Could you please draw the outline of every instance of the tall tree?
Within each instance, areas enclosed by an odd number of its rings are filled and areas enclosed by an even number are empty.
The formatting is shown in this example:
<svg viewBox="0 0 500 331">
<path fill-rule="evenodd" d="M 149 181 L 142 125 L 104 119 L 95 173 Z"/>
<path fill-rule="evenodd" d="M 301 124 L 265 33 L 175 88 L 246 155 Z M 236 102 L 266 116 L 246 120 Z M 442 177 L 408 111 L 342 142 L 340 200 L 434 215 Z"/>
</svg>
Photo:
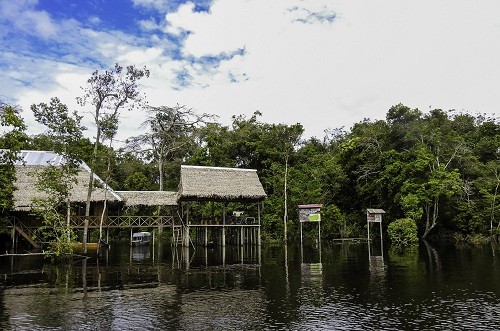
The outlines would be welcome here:
<svg viewBox="0 0 500 331">
<path fill-rule="evenodd" d="M 95 164 L 98 150 L 98 146 L 101 140 L 101 136 L 106 130 L 110 134 L 118 129 L 120 111 L 124 108 L 131 109 L 142 105 L 143 97 L 140 92 L 139 85 L 140 78 L 149 77 L 149 71 L 146 67 L 139 69 L 134 66 L 128 66 L 125 70 L 119 64 L 115 64 L 114 69 L 101 73 L 97 70 L 93 72 L 91 76 L 87 81 L 87 85 L 82 87 L 84 92 L 83 96 L 77 98 L 77 102 L 82 106 L 90 104 L 94 107 L 93 116 L 94 123 L 96 127 L 96 132 L 93 155 L 91 161 L 86 205 L 85 212 L 85 222 L 83 240 L 83 247 L 85 254 L 87 250 L 87 237 L 90 212 L 90 204 L 93 187 L 94 172 L 93 168 Z"/>
<path fill-rule="evenodd" d="M 177 105 L 173 107 L 162 106 L 160 107 L 148 107 L 148 118 L 141 125 L 142 128 L 147 128 L 147 132 L 141 135 L 130 138 L 127 142 L 129 148 L 133 151 L 144 156 L 147 161 L 152 161 L 156 163 L 159 177 L 159 183 L 160 191 L 164 191 L 164 180 L 165 172 L 164 170 L 166 162 L 171 161 L 175 158 L 176 153 L 194 143 L 195 136 L 194 134 L 200 127 L 205 125 L 214 119 L 214 115 L 204 114 L 198 114 L 191 108 L 185 106 Z M 182 155 L 177 156 L 182 157 Z"/>
<path fill-rule="evenodd" d="M 11 106 L 5 103 L 0 100 L 0 123 L 2 130 L 0 137 L 0 216 L 11 210 L 13 206 L 13 195 L 16 188 L 14 184 L 16 179 L 15 168 L 15 164 L 19 159 L 19 153 L 27 138 L 25 133 L 26 127 L 20 114 L 21 110 L 17 107 Z"/>
<path fill-rule="evenodd" d="M 83 136 L 83 132 L 86 128 L 81 125 L 82 116 L 79 116 L 75 110 L 71 115 L 68 108 L 64 103 L 63 105 L 57 97 L 53 97 L 49 104 L 44 103 L 34 104 L 30 107 L 37 121 L 47 127 L 46 135 L 50 136 L 53 144 L 52 149 L 64 157 L 61 165 L 51 165 L 39 174 L 38 183 L 39 188 L 48 193 L 48 201 L 38 201 L 37 204 L 39 208 L 38 213 L 55 232 L 55 237 L 59 243 L 63 242 L 58 235 L 64 233 L 67 240 L 67 245 L 55 245 L 56 251 L 67 252 L 71 251 L 69 243 L 72 236 L 70 227 L 71 207 L 71 189 L 76 182 L 76 178 L 81 164 L 81 154 L 76 146 L 78 142 Z M 56 210 L 59 200 L 64 201 L 66 206 L 66 223 L 63 228 Z M 53 209 L 55 214 L 50 213 Z"/>
</svg>

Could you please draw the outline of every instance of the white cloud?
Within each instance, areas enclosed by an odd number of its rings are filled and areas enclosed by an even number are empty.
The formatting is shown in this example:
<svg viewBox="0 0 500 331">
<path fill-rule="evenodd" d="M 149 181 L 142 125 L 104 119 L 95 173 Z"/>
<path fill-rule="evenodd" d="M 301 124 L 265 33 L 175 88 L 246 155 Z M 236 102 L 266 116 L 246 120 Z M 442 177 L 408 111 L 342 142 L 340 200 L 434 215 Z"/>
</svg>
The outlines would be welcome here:
<svg viewBox="0 0 500 331">
<path fill-rule="evenodd" d="M 133 4 L 136 6 L 141 6 L 147 8 L 153 8 L 160 11 L 164 11 L 167 7 L 169 0 L 132 0 Z"/>
<path fill-rule="evenodd" d="M 247 53 L 242 57 L 222 64 L 206 83 L 211 85 L 203 90 L 195 89 L 180 93 L 188 101 L 204 111 L 217 111 L 229 118 L 231 114 L 243 113 L 250 114 L 257 109 L 263 111 L 265 120 L 290 123 L 299 122 L 305 124 L 308 134 L 321 135 L 323 129 L 330 127 L 349 126 L 365 117 L 382 119 L 391 105 L 402 102 L 425 111 L 429 106 L 495 112 L 499 101 L 493 86 L 500 86 L 500 27 L 495 16 L 499 9 L 499 2 L 476 3 L 451 1 L 379 1 L 375 2 L 353 1 L 272 1 L 216 0 L 209 12 L 194 12 L 192 3 L 181 6 L 177 12 L 166 16 L 172 31 L 190 31 L 183 50 L 185 54 L 195 56 L 214 55 L 244 47 Z M 243 83 L 230 85 L 223 77 L 234 71 L 250 79 Z M 332 16 L 336 18 L 332 21 L 321 18 Z"/>
<path fill-rule="evenodd" d="M 148 31 L 161 30 L 161 26 L 153 19 L 148 19 L 150 20 L 140 20 L 139 23 L 139 27 L 144 31 Z"/>
<path fill-rule="evenodd" d="M 162 54 L 163 50 L 157 47 L 153 47 L 144 50 L 140 49 L 133 50 L 125 54 L 117 56 L 117 61 L 119 62 L 132 63 L 138 65 L 146 65 L 155 62 L 158 57 Z"/>
<path fill-rule="evenodd" d="M 90 16 L 88 19 L 89 22 L 93 25 L 97 25 L 101 23 L 101 19 L 99 17 L 95 16 Z"/>
<path fill-rule="evenodd" d="M 34 8 L 38 1 L 32 0 L 19 0 L 17 1 L 4 1 L 0 3 L 0 17 L 8 21 L 18 29 L 31 34 L 37 35 L 43 38 L 53 38 L 57 36 L 57 27 L 51 19 L 49 14 L 45 11 L 39 11 Z"/>
<path fill-rule="evenodd" d="M 498 114 L 500 77 L 500 26 L 496 15 L 500 10 L 500 1 L 475 2 L 446 0 L 440 1 L 383 0 L 372 2 L 353 0 L 328 1 L 324 0 L 215 0 L 208 12 L 195 12 L 192 2 L 180 6 L 176 12 L 166 15 L 164 22 L 151 20 L 141 22 L 144 39 L 118 31 L 101 31 L 83 28 L 79 23 L 71 20 L 56 22 L 48 16 L 39 19 L 38 34 L 58 33 L 58 38 L 72 51 L 56 59 L 38 58 L 11 50 L 0 54 L 0 61 L 8 64 L 0 81 L 2 92 L 15 96 L 26 109 L 31 103 L 45 101 L 52 95 L 77 108 L 74 98 L 82 94 L 80 88 L 93 70 L 110 68 L 115 63 L 145 65 L 151 70 L 151 77 L 143 82 L 151 105 L 185 104 L 202 112 L 218 114 L 223 124 L 229 124 L 232 115 L 242 114 L 251 115 L 256 109 L 264 113 L 263 121 L 279 123 L 303 123 L 307 135 L 321 136 L 325 128 L 348 127 L 366 117 L 374 119 L 383 118 L 391 105 L 401 102 L 425 111 L 430 107 L 448 109 L 454 108 Z M 131 135 L 143 118 L 136 113 L 124 113 L 119 140 Z M 183 39 L 183 32 L 189 32 L 180 49 L 181 58 L 172 59 L 169 55 L 176 47 L 160 32 L 163 28 Z M 28 1 L 13 9 L 2 2 L 2 19 L 11 10 L 32 10 L 35 1 Z M 151 8 L 165 8 L 167 1 L 135 0 L 135 5 Z M 181 72 L 190 77 L 186 86 L 176 76 Z M 72 64 L 60 65 L 65 61 Z"/>
</svg>

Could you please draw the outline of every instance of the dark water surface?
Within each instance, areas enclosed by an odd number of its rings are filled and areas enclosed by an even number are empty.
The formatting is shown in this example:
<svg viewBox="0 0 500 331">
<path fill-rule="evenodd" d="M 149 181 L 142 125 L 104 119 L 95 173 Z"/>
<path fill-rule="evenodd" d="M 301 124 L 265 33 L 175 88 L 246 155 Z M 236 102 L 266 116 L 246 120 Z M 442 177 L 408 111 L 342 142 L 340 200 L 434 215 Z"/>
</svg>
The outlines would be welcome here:
<svg viewBox="0 0 500 331">
<path fill-rule="evenodd" d="M 435 247 L 422 243 L 420 247 L 402 252 L 390 249 L 383 254 L 372 249 L 369 257 L 367 244 L 322 245 L 321 255 L 317 248 L 281 247 L 246 248 L 242 251 L 236 247 L 189 250 L 173 249 L 169 246 L 131 248 L 125 245 L 115 246 L 103 257 L 93 256 L 85 262 L 80 261 L 68 266 L 45 265 L 39 257 L 0 257 L 0 329 L 33 330 L 250 330 L 276 329 L 309 330 L 413 330 L 417 329 L 438 330 L 464 329 L 485 330 L 500 329 L 500 248 L 491 246 L 477 248 Z"/>
</svg>

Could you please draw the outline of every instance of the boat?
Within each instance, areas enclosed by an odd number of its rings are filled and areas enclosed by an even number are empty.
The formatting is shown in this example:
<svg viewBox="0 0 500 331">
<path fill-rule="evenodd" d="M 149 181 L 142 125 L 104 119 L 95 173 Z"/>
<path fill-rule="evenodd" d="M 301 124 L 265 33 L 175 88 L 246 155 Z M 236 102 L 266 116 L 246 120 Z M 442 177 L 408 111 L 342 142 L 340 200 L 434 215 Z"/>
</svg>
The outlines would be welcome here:
<svg viewBox="0 0 500 331">
<path fill-rule="evenodd" d="M 151 235 L 150 232 L 137 232 L 132 234 L 132 240 L 131 244 L 134 246 L 146 245 L 149 244 Z"/>
</svg>

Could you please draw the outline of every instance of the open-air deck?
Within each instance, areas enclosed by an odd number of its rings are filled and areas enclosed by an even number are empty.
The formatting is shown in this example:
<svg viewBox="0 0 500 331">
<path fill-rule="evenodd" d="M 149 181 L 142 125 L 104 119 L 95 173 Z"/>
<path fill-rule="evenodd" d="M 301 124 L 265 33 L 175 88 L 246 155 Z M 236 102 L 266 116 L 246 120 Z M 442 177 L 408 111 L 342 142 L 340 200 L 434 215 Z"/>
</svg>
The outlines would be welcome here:
<svg viewBox="0 0 500 331">
<path fill-rule="evenodd" d="M 266 196 L 255 169 L 247 169 L 193 166 L 182 165 L 181 176 L 178 192 L 154 191 L 114 191 L 103 181 L 98 176 L 94 175 L 95 182 L 91 197 L 91 216 L 71 216 L 70 226 L 75 229 L 83 229 L 87 220 L 89 229 L 103 228 L 108 238 L 109 229 L 117 228 L 138 229 L 159 229 L 170 228 L 172 232 L 172 244 L 187 246 L 193 244 L 210 245 L 214 244 L 224 246 L 228 243 L 243 245 L 248 244 L 261 245 L 261 205 Z M 21 235 L 36 247 L 32 234 L 34 230 L 42 225 L 40 220 L 30 215 L 31 204 L 34 198 L 44 198 L 44 193 L 36 189 L 36 173 L 49 165 L 60 166 L 63 161 L 61 157 L 53 152 L 35 151 L 21 151 L 22 160 L 16 166 L 16 190 L 14 196 L 14 209 L 11 215 L 10 224 L 14 243 L 16 234 Z M 70 194 L 71 204 L 80 206 L 79 215 L 86 200 L 87 184 L 90 172 L 87 165 L 82 164 L 77 176 L 76 183 Z M 110 215 L 109 208 L 120 214 L 121 209 L 135 206 L 170 206 L 170 215 Z M 195 208 L 204 204 L 217 204 L 219 214 L 206 217 Z M 241 206 L 247 211 L 229 210 L 228 204 Z"/>
</svg>

